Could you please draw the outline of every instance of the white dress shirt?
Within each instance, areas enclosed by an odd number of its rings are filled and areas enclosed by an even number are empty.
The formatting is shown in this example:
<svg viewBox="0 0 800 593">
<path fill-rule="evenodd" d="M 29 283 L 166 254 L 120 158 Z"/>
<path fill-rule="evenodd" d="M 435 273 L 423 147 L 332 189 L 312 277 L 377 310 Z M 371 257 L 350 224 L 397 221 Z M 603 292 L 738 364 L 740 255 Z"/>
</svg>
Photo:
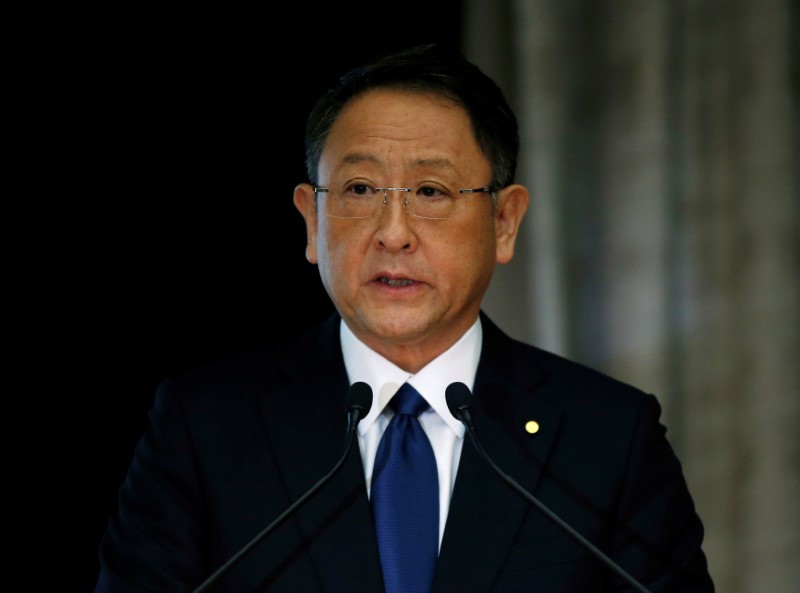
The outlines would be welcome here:
<svg viewBox="0 0 800 593">
<path fill-rule="evenodd" d="M 358 438 L 365 475 L 368 495 L 370 494 L 372 471 L 379 442 L 393 414 L 387 405 L 402 384 L 408 382 L 424 397 L 431 407 L 418 418 L 431 443 L 436 459 L 440 485 L 439 546 L 443 534 L 465 434 L 465 429 L 462 423 L 450 414 L 444 392 L 451 382 L 461 381 L 472 391 L 482 344 L 482 329 L 479 317 L 471 328 L 450 348 L 415 374 L 409 374 L 368 347 L 357 338 L 342 320 L 340 335 L 344 360 L 350 384 L 360 381 L 367 383 L 373 390 L 373 401 L 369 414 L 358 423 Z"/>
</svg>

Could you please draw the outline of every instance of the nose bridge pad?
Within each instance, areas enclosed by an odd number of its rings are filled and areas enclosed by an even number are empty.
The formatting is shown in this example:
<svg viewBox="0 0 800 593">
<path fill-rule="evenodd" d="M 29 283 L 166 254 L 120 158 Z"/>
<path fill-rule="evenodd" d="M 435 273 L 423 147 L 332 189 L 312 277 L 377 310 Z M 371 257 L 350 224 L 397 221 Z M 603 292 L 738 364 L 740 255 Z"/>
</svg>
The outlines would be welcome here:
<svg viewBox="0 0 800 593">
<path fill-rule="evenodd" d="M 402 196 L 400 200 L 401 205 L 403 206 L 407 213 L 410 213 L 410 205 L 409 195 L 411 190 L 410 188 L 396 187 L 390 187 L 386 188 L 379 188 L 383 193 L 384 195 L 382 203 L 382 207 L 385 209 L 389 204 L 389 200 L 388 193 L 391 191 L 395 191 L 402 192 Z"/>
</svg>

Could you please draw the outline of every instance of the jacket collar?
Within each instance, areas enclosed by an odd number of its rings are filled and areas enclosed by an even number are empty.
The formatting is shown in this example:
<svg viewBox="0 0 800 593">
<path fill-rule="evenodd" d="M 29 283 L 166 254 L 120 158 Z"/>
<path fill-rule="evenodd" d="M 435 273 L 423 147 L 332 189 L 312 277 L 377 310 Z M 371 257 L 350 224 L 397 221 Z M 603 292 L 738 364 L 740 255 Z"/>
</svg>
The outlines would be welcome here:
<svg viewBox="0 0 800 593">
<path fill-rule="evenodd" d="M 484 341 L 474 389 L 472 416 L 475 434 L 467 434 L 463 448 L 438 564 L 434 593 L 449 591 L 457 583 L 461 592 L 484 592 L 490 590 L 516 534 L 530 507 L 525 498 L 511 488 L 482 456 L 470 438 L 476 435 L 482 448 L 499 470 L 530 493 L 534 492 L 556 436 L 561 417 L 561 410 L 536 396 L 537 387 L 547 380 L 546 374 L 536 363 L 538 351 L 534 348 L 514 342 L 483 314 Z M 537 421 L 538 431 L 532 434 L 525 429 L 529 421 Z"/>
<path fill-rule="evenodd" d="M 286 378 L 285 386 L 261 409 L 290 500 L 296 501 L 333 468 L 342 455 L 347 431 L 345 400 L 348 383 L 339 341 L 339 316 L 334 314 L 299 340 L 284 356 L 280 367 Z M 562 412 L 553 405 L 536 396 L 537 386 L 546 381 L 546 374 L 536 365 L 536 349 L 513 341 L 482 313 L 483 335 L 482 352 L 475 383 L 472 414 L 476 433 L 483 448 L 501 470 L 529 492 L 534 492 L 557 432 Z M 434 593 L 450 592 L 456 582 L 461 592 L 488 592 L 530 504 L 503 481 L 470 441 L 464 444 L 441 549 Z M 331 583 L 331 590 L 382 592 L 383 586 L 371 512 L 357 443 L 352 443 L 342 467 L 294 513 L 322 582 Z M 525 431 L 528 420 L 538 421 L 539 429 L 534 435 Z"/>
</svg>

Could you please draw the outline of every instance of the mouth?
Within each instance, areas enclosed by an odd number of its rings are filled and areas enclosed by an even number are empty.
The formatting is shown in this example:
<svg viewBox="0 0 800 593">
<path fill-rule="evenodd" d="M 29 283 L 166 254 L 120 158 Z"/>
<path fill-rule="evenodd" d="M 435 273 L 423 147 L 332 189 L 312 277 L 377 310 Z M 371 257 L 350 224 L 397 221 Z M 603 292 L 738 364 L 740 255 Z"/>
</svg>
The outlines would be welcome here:
<svg viewBox="0 0 800 593">
<path fill-rule="evenodd" d="M 415 282 L 413 280 L 405 278 L 391 278 L 387 276 L 381 276 L 376 279 L 380 283 L 392 287 L 406 287 L 411 285 Z"/>
</svg>

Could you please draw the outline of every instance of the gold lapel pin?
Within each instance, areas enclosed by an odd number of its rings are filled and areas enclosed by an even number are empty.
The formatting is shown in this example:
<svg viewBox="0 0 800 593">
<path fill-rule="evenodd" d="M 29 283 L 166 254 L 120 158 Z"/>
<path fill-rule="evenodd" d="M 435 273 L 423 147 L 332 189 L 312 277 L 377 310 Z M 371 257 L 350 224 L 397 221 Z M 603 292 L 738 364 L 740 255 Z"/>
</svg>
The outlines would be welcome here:
<svg viewBox="0 0 800 593">
<path fill-rule="evenodd" d="M 530 434 L 534 434 L 538 432 L 540 428 L 540 426 L 538 422 L 531 420 L 530 420 L 526 422 L 525 427 L 526 432 Z"/>
</svg>

